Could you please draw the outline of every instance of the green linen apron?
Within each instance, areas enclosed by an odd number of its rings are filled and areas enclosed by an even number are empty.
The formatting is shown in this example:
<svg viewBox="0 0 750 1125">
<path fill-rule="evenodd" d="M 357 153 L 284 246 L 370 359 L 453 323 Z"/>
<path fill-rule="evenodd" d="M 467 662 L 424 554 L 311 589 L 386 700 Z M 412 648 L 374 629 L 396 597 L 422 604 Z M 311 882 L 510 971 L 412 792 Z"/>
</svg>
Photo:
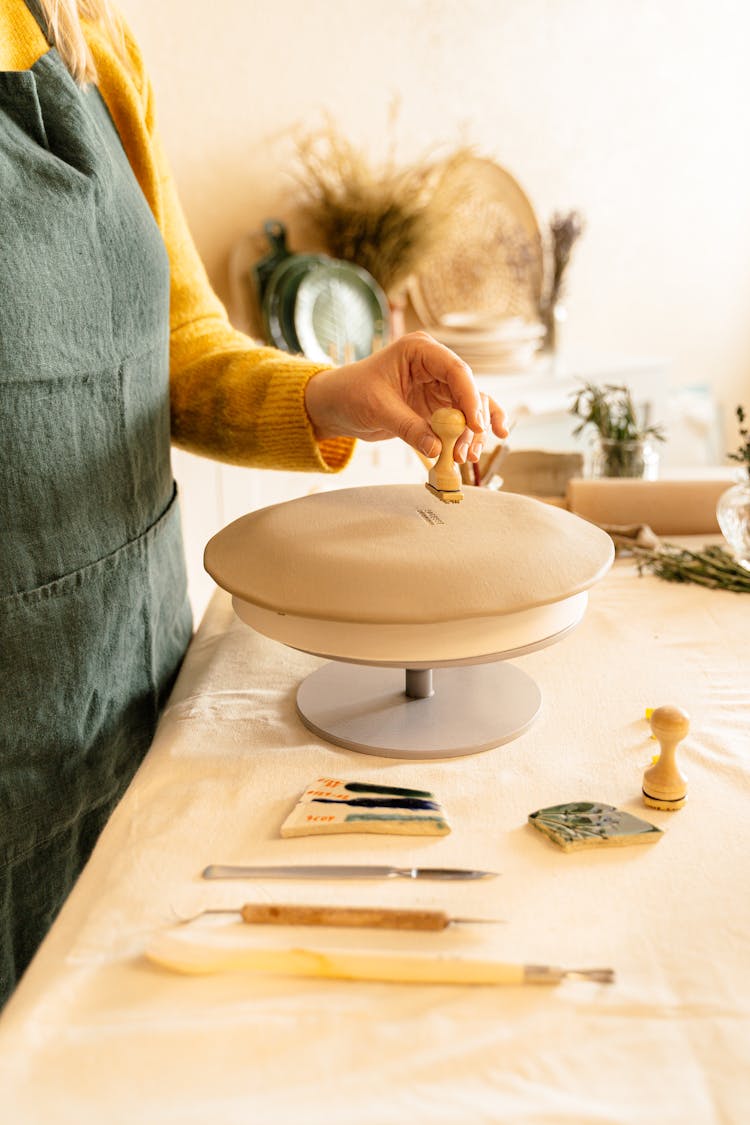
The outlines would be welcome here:
<svg viewBox="0 0 750 1125">
<path fill-rule="evenodd" d="M 28 71 L 0 73 L 0 927 L 0 1006 L 13 988 L 74 883 L 108 817 L 149 747 L 159 713 L 192 635 L 178 509 L 170 462 L 168 382 L 169 264 L 162 238 L 133 174 L 112 121 L 96 87 L 78 88 L 53 47 Z"/>
</svg>

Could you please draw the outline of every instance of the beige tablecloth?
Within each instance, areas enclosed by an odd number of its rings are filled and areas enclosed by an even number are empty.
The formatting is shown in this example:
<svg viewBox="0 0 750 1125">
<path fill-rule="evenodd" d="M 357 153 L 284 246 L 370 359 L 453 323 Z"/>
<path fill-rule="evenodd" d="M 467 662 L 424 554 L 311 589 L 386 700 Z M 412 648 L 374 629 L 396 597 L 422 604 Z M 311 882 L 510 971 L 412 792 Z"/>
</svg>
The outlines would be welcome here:
<svg viewBox="0 0 750 1125">
<path fill-rule="evenodd" d="M 592 594 L 584 623 L 562 643 L 517 661 L 541 685 L 544 711 L 528 733 L 501 748 L 458 760 L 410 763 L 355 754 L 315 739 L 293 711 L 295 686 L 319 661 L 264 640 L 234 619 L 228 597 L 217 592 L 196 637 L 151 752 L 113 818 L 60 918 L 0 1020 L 1 1119 L 15 1125 L 40 1122 L 311 1123 L 378 1125 L 407 1122 L 465 1123 L 743 1123 L 750 1120 L 750 831 L 750 759 L 749 678 L 750 598 L 638 577 L 631 561 L 620 561 Z M 558 987 L 424 986 L 295 979 L 242 974 L 188 977 L 149 964 L 142 953 L 155 932 L 203 906 L 234 905 L 245 900 L 442 906 L 457 914 L 504 918 L 502 926 L 454 927 L 442 934 L 391 936 L 358 930 L 353 944 L 420 948 L 575 966 L 610 965 L 618 972 L 614 986 L 569 981 Z M 299 793 L 320 774 L 434 789 L 447 807 L 454 831 L 444 838 L 353 836 L 282 840 L 278 828 Z M 476 866 L 500 871 L 500 878 L 479 883 L 205 883 L 199 875 L 206 862 L 291 862 L 310 860 Z M 657 845 L 565 854 L 526 824 L 527 814 L 538 808 L 577 799 L 601 800 L 643 815 L 666 830 Z M 642 773 L 655 752 L 643 711 L 668 701 L 688 708 L 693 725 L 679 757 L 689 779 L 689 803 L 679 812 L 646 811 L 639 800 Z"/>
</svg>

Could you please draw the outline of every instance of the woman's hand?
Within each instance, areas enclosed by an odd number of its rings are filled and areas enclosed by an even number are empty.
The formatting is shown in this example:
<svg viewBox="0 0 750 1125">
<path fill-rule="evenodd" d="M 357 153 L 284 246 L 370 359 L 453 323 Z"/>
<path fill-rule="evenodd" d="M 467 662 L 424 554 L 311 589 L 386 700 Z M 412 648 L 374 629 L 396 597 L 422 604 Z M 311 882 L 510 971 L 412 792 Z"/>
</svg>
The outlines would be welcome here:
<svg viewBox="0 0 750 1125">
<path fill-rule="evenodd" d="M 489 429 L 499 438 L 507 437 L 504 413 L 494 400 L 479 392 L 470 369 L 457 355 L 422 331 L 405 335 L 389 346 L 358 362 L 318 373 L 307 383 L 305 403 L 317 440 L 345 436 L 371 441 L 398 437 L 427 457 L 436 457 L 440 450 L 440 441 L 429 427 L 429 420 L 436 409 L 447 406 L 458 408 L 466 416 L 467 428 L 456 442 L 454 456 L 457 461 L 478 461 Z"/>
</svg>

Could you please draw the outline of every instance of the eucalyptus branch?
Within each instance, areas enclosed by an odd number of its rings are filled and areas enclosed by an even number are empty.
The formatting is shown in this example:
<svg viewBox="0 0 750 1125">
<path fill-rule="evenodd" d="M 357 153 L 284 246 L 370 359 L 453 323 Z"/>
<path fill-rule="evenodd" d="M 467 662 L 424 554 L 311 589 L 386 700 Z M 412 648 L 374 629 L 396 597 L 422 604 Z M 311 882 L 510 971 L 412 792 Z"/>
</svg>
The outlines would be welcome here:
<svg viewBox="0 0 750 1125">
<path fill-rule="evenodd" d="M 706 587 L 723 589 L 735 592 L 750 592 L 750 573 L 723 548 L 715 545 L 707 546 L 701 551 L 692 551 L 666 543 L 655 549 L 633 546 L 632 552 L 636 560 L 639 573 L 649 572 L 666 581 L 695 583 Z"/>
</svg>

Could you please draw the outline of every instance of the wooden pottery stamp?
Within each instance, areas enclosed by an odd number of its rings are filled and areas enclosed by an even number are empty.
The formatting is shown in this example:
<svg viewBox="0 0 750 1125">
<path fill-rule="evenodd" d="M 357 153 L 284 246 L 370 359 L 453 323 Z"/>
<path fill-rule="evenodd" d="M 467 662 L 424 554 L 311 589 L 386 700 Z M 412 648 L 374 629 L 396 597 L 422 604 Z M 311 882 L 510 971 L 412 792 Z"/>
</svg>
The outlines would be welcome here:
<svg viewBox="0 0 750 1125">
<path fill-rule="evenodd" d="M 441 408 L 433 413 L 430 423 L 431 427 L 442 443 L 441 451 L 437 460 L 430 470 L 425 487 L 439 499 L 446 503 L 457 503 L 463 499 L 462 484 L 460 472 L 453 458 L 453 453 L 456 442 L 466 427 L 466 421 L 462 412 L 452 408 Z"/>
<path fill-rule="evenodd" d="M 290 837 L 319 834 L 364 833 L 422 835 L 447 835 L 450 831 L 443 807 L 429 791 L 328 778 L 317 778 L 305 791 L 281 827 L 281 837 Z"/>
<path fill-rule="evenodd" d="M 572 802 L 542 809 L 529 815 L 529 823 L 540 831 L 566 852 L 596 847 L 622 846 L 657 842 L 663 834 L 661 829 L 627 812 L 607 804 L 590 802 Z"/>
<path fill-rule="evenodd" d="M 652 712 L 650 721 L 653 734 L 660 744 L 660 754 L 656 763 L 644 772 L 642 788 L 644 802 L 647 806 L 665 810 L 675 810 L 684 806 L 687 796 L 687 779 L 676 764 L 676 751 L 678 743 L 684 739 L 689 731 L 689 715 L 679 707 L 667 705 L 657 708 Z"/>
</svg>

